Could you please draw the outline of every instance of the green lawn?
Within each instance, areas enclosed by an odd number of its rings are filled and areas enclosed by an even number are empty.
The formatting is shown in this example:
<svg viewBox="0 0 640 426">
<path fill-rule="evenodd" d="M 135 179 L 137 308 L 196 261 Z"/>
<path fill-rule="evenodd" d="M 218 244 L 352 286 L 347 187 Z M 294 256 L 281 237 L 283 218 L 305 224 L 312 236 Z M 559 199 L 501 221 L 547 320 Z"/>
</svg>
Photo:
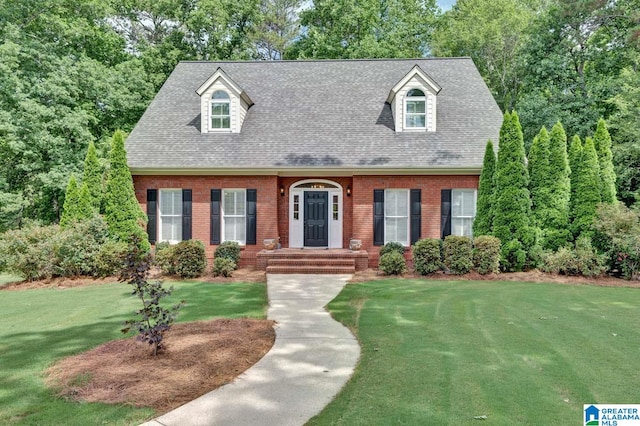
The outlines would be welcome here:
<svg viewBox="0 0 640 426">
<path fill-rule="evenodd" d="M 333 316 L 353 329 L 361 342 L 362 354 L 354 376 L 332 403 L 308 424 L 315 425 L 450 425 L 579 424 L 583 421 L 583 403 L 640 403 L 640 291 L 636 289 L 505 282 L 434 281 L 389 279 L 347 286 L 329 306 Z M 488 416 L 484 422 L 473 418 L 477 416 Z"/>
<path fill-rule="evenodd" d="M 11 282 L 19 281 L 21 278 L 17 276 L 8 274 L 0 273 L 0 286 L 2 286 L 4 284 Z"/>
<path fill-rule="evenodd" d="M 139 308 L 138 301 L 131 295 L 128 284 L 117 283 L 106 285 L 67 289 L 54 289 L 11 291 L 0 291 L 0 424 L 61 425 L 89 425 L 106 424 L 111 425 L 138 424 L 153 413 L 152 410 L 112 405 L 69 402 L 55 397 L 43 384 L 43 372 L 53 361 L 88 349 L 110 340 L 124 337 L 120 332 L 123 321 Z M 265 284 L 215 284 L 196 282 L 174 282 L 173 301 L 184 299 L 187 303 L 178 316 L 178 322 L 217 317 L 242 317 L 265 318 L 267 300 Z"/>
</svg>

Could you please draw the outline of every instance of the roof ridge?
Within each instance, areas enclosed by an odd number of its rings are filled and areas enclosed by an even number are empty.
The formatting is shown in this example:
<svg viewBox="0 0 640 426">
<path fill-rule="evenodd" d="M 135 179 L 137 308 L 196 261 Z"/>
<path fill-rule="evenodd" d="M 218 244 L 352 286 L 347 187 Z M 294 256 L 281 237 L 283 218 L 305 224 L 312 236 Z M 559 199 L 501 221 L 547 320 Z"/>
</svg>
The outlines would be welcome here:
<svg viewBox="0 0 640 426">
<path fill-rule="evenodd" d="M 460 57 L 434 57 L 412 58 L 371 58 L 349 59 L 307 59 L 285 60 L 182 60 L 178 62 L 181 63 L 225 64 L 223 63 L 236 64 L 240 63 L 249 64 L 269 64 L 292 63 L 309 63 L 320 62 L 324 63 L 331 62 L 402 62 L 429 61 L 465 60 L 472 59 L 468 56 L 462 56 Z"/>
</svg>

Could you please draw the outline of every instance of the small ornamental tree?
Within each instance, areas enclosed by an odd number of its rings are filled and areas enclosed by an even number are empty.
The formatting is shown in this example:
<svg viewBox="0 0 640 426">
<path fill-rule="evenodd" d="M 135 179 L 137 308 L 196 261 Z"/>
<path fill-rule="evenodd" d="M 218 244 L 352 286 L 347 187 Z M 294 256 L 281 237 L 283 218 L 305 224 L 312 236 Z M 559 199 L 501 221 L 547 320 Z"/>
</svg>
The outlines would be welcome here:
<svg viewBox="0 0 640 426">
<path fill-rule="evenodd" d="M 582 235 L 591 236 L 592 230 L 593 218 L 595 217 L 597 205 L 601 202 L 600 187 L 601 189 L 598 158 L 592 138 L 588 137 L 585 142 L 583 149 L 582 161 L 578 168 L 578 173 L 575 190 L 571 190 L 574 197 L 572 204 L 573 221 L 571 229 L 576 238 Z"/>
<path fill-rule="evenodd" d="M 495 163 L 496 159 L 492 141 L 490 139 L 486 146 L 483 162 L 483 166 L 479 181 L 479 186 L 477 200 L 477 207 L 476 214 L 473 225 L 473 233 L 475 236 L 486 235 L 491 235 L 493 226 L 493 216 L 494 186 Z"/>
<path fill-rule="evenodd" d="M 529 185 L 531 198 L 532 221 L 535 226 L 542 227 L 545 217 L 550 206 L 550 186 L 548 181 L 550 172 L 549 167 L 549 153 L 550 137 L 545 127 L 543 127 L 535 137 L 529 151 L 528 160 L 528 169 L 530 181 Z"/>
<path fill-rule="evenodd" d="M 71 175 L 66 189 L 62 215 L 61 214 L 60 225 L 62 228 L 66 228 L 73 222 L 77 221 L 79 200 L 80 194 L 77 182 L 75 175 Z"/>
<path fill-rule="evenodd" d="M 596 151 L 598 156 L 601 185 L 601 194 L 602 202 L 611 204 L 616 201 L 616 175 L 614 169 L 611 147 L 611 138 L 606 125 L 606 122 L 601 118 L 598 122 L 596 131 L 593 138 Z"/>
<path fill-rule="evenodd" d="M 500 137 L 495 176 L 495 199 L 493 235 L 503 242 L 501 253 L 501 266 L 508 271 L 518 271 L 525 268 L 528 258 L 528 250 L 535 244 L 536 232 L 530 225 L 531 207 L 530 193 L 528 188 L 529 180 L 525 159 L 523 136 L 517 113 L 513 111 L 512 115 L 506 112 L 500 132 Z"/>
<path fill-rule="evenodd" d="M 142 303 L 143 307 L 135 312 L 136 318 L 125 321 L 124 327 L 121 331 L 126 334 L 133 329 L 138 333 L 137 340 L 145 342 L 153 347 L 154 357 L 162 347 L 162 343 L 165 332 L 169 331 L 180 308 L 185 304 L 184 300 L 168 309 L 160 305 L 161 300 L 172 294 L 173 288 L 165 289 L 160 281 L 149 283 L 148 279 L 149 271 L 152 261 L 150 253 L 141 249 L 142 244 L 138 236 L 134 235 L 130 240 L 128 252 L 125 258 L 124 267 L 120 274 L 119 281 L 129 283 L 133 288 L 132 295 L 137 296 Z"/>
<path fill-rule="evenodd" d="M 146 233 L 143 227 L 146 221 L 146 216 L 142 211 L 136 199 L 132 178 L 127 163 L 126 152 L 124 146 L 124 134 L 119 130 L 114 133 L 110 155 L 110 168 L 107 176 L 105 196 L 105 216 L 111 235 L 119 241 L 128 242 L 133 234 L 147 252 L 150 248 Z"/>
<path fill-rule="evenodd" d="M 83 183 L 79 191 L 76 220 L 79 221 L 91 219 L 93 217 L 99 213 L 93 208 L 91 202 L 92 199 L 87 186 L 86 183 Z"/>
<path fill-rule="evenodd" d="M 101 166 L 99 161 L 94 143 L 90 141 L 84 162 L 83 175 L 83 183 L 87 185 L 91 204 L 96 213 L 99 214 L 103 195 L 103 175 Z"/>
</svg>

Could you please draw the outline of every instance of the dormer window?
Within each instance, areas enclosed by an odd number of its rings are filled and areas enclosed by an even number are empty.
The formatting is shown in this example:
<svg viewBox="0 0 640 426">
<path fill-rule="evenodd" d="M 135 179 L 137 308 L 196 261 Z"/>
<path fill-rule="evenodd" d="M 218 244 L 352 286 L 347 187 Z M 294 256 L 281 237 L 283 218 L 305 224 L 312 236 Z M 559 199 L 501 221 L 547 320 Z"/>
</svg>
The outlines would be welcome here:
<svg viewBox="0 0 640 426">
<path fill-rule="evenodd" d="M 227 92 L 220 90 L 213 92 L 211 100 L 211 127 L 213 130 L 220 129 L 231 129 L 230 108 L 230 98 Z"/>
<path fill-rule="evenodd" d="M 405 128 L 410 129 L 426 129 L 426 98 L 424 92 L 418 89 L 412 89 L 407 92 L 405 100 Z"/>
</svg>

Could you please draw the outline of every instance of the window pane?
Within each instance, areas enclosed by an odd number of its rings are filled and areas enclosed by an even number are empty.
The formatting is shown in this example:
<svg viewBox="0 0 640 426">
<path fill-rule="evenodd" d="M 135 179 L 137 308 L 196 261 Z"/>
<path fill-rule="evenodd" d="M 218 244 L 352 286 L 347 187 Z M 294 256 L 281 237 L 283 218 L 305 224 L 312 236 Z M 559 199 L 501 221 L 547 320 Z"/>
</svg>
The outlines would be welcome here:
<svg viewBox="0 0 640 426">
<path fill-rule="evenodd" d="M 182 241 L 181 217 L 164 217 L 162 220 L 162 226 L 161 230 L 160 241 Z"/>
<path fill-rule="evenodd" d="M 475 216 L 475 212 L 474 191 L 463 191 L 463 204 L 462 215 L 471 217 Z"/>
<path fill-rule="evenodd" d="M 407 115 L 406 118 L 406 127 L 422 128 L 426 127 L 425 124 L 425 116 L 423 115 Z"/>
<path fill-rule="evenodd" d="M 212 97 L 214 99 L 229 99 L 229 95 L 226 92 L 219 90 L 215 92 L 214 93 Z"/>
<path fill-rule="evenodd" d="M 230 118 L 228 117 L 224 117 L 226 118 L 222 118 L 222 123 L 221 127 L 226 129 L 230 128 Z"/>
<path fill-rule="evenodd" d="M 385 208 L 385 216 L 396 216 L 397 210 L 397 191 L 385 191 L 385 200 L 384 204 Z"/>
<path fill-rule="evenodd" d="M 240 243 L 245 243 L 245 218 L 233 217 L 229 217 L 225 219 L 225 241 L 236 241 Z"/>
<path fill-rule="evenodd" d="M 473 219 L 469 218 L 452 218 L 452 235 L 472 237 L 472 227 Z"/>
<path fill-rule="evenodd" d="M 406 112 L 409 114 L 424 114 L 425 112 L 425 101 L 407 101 L 406 104 Z"/>
<path fill-rule="evenodd" d="M 408 97 L 415 97 L 419 96 L 421 97 L 425 96 L 423 92 L 421 90 L 417 89 L 411 89 L 407 94 Z"/>
</svg>

